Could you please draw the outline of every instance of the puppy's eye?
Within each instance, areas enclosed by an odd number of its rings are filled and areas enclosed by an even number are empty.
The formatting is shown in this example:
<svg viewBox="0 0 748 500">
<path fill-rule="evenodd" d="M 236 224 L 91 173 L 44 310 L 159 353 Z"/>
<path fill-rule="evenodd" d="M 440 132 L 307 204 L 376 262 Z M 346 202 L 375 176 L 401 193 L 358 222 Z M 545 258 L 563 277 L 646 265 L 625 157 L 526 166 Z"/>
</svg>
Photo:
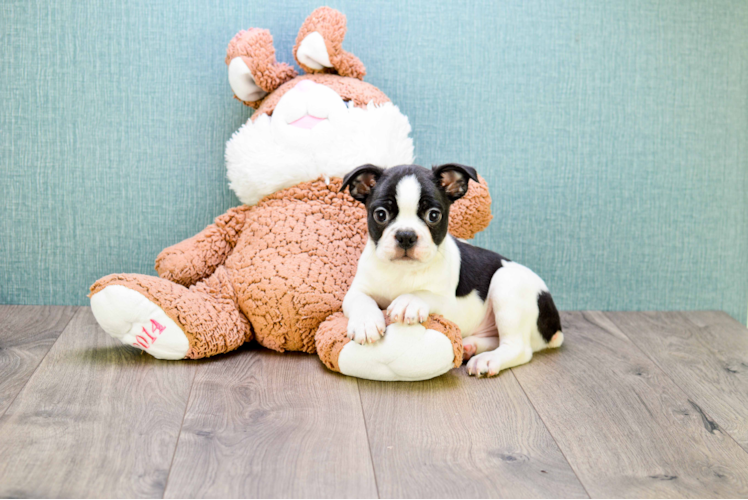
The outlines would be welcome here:
<svg viewBox="0 0 748 500">
<path fill-rule="evenodd" d="M 389 218 L 389 212 L 384 208 L 376 208 L 373 214 L 374 218 L 377 223 L 382 224 L 386 222 Z"/>
<path fill-rule="evenodd" d="M 441 220 L 442 216 L 442 214 L 440 210 L 436 208 L 432 208 L 427 211 L 426 216 L 428 223 L 432 224 L 436 224 Z"/>
</svg>

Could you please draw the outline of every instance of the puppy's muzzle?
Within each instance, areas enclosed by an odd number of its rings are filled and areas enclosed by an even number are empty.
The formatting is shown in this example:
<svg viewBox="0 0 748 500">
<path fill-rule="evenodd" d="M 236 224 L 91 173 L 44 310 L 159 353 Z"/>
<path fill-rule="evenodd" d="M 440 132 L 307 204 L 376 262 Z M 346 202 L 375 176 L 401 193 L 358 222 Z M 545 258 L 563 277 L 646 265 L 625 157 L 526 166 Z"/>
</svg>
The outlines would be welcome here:
<svg viewBox="0 0 748 500">
<path fill-rule="evenodd" d="M 407 250 L 413 247 L 417 243 L 418 237 L 415 231 L 409 230 L 400 230 L 395 233 L 395 238 L 398 243 L 398 246 L 404 250 Z"/>
</svg>

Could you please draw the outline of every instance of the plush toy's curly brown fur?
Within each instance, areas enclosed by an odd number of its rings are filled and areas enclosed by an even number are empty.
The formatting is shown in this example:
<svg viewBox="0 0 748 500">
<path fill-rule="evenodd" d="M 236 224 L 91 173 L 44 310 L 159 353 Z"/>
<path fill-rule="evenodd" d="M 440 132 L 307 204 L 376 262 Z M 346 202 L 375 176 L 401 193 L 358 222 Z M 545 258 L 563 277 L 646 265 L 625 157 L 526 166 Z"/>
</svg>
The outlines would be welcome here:
<svg viewBox="0 0 748 500">
<path fill-rule="evenodd" d="M 387 97 L 375 87 L 362 81 L 366 73 L 365 65 L 355 56 L 341 48 L 346 32 L 346 17 L 341 13 L 328 7 L 322 7 L 315 10 L 305 21 L 298 34 L 293 51 L 294 59 L 299 47 L 304 38 L 315 31 L 322 35 L 332 67 L 316 70 L 296 61 L 307 74 L 296 79 L 297 73 L 289 64 L 276 62 L 273 39 L 269 31 L 257 28 L 242 31 L 235 36 L 228 45 L 225 62 L 228 66 L 233 58 L 241 57 L 253 76 L 256 84 L 269 95 L 257 101 L 241 101 L 246 105 L 258 110 L 253 119 L 264 113 L 270 115 L 275 106 L 282 96 L 302 79 L 310 79 L 317 83 L 326 85 L 334 90 L 345 100 L 352 100 L 356 106 L 365 107 L 368 103 L 379 104 L 390 101 Z"/>
<path fill-rule="evenodd" d="M 300 184 L 268 196 L 254 206 L 231 209 L 198 234 L 161 252 L 156 261 L 156 268 L 161 278 L 139 275 L 111 275 L 97 281 L 91 288 L 91 296 L 111 284 L 119 284 L 137 291 L 162 308 L 186 333 L 190 342 L 188 357 L 198 358 L 232 350 L 254 336 L 263 346 L 279 351 L 291 350 L 315 353 L 315 334 L 320 324 L 331 315 L 341 310 L 342 302 L 355 274 L 357 261 L 366 243 L 366 209 L 346 192 L 340 192 L 342 180 L 335 178 L 328 184 L 321 180 Z M 490 198 L 485 182 L 482 178 L 480 185 L 471 181 L 469 195 L 455 203 L 450 214 L 450 224 L 459 231 L 454 236 L 469 238 L 485 227 L 490 219 Z"/>
<path fill-rule="evenodd" d="M 317 352 L 328 367 L 338 371 L 337 359 L 348 339 L 345 335 L 347 320 L 341 313 L 342 302 L 355 274 L 357 262 L 367 240 L 366 209 L 346 192 L 340 192 L 342 179 L 334 178 L 302 183 L 267 196 L 254 206 L 241 206 L 228 211 L 195 236 L 162 251 L 156 259 L 157 277 L 132 274 L 113 274 L 98 280 L 91 288 L 90 297 L 111 285 L 120 285 L 136 291 L 161 308 L 185 332 L 190 346 L 185 358 L 201 358 L 229 351 L 254 338 L 263 346 L 279 351 Z M 331 9 L 321 7 L 309 17 L 300 30 L 294 53 L 305 36 L 314 31 L 322 33 L 333 68 L 318 72 L 302 65 L 308 75 L 298 76 L 288 64 L 276 62 L 271 34 L 267 30 L 252 29 L 239 33 L 228 45 L 226 63 L 240 56 L 251 72 L 258 86 L 270 94 L 258 101 L 244 103 L 257 109 L 253 119 L 264 114 L 271 115 L 281 97 L 304 78 L 326 86 L 360 108 L 390 102 L 380 90 L 362 81 L 365 69 L 359 60 L 341 49 L 345 31 L 345 16 Z M 491 200 L 485 180 L 470 183 L 467 195 L 453 205 L 450 212 L 450 231 L 455 237 L 469 239 L 489 225 Z M 462 360 L 462 339 L 456 325 L 432 314 L 425 327 L 443 332 L 452 342 L 456 367 Z"/>
<path fill-rule="evenodd" d="M 345 16 L 340 12 L 328 7 L 322 7 L 315 10 L 305 21 L 299 31 L 293 51 L 294 57 L 305 72 L 310 74 L 315 73 L 335 73 L 341 76 L 356 78 L 360 80 L 365 76 L 366 70 L 362 62 L 354 55 L 342 49 L 342 45 L 347 29 Z M 316 70 L 301 63 L 296 56 L 301 42 L 310 34 L 315 31 L 320 33 L 323 37 L 332 68 L 327 68 Z"/>
<path fill-rule="evenodd" d="M 253 28 L 239 32 L 229 44 L 225 61 L 227 65 L 236 57 L 241 57 L 249 69 L 257 85 L 266 92 L 270 93 L 285 82 L 295 77 L 298 73 L 289 64 L 276 62 L 272 36 L 268 30 Z M 257 109 L 262 101 L 241 101 L 247 105 Z"/>
</svg>

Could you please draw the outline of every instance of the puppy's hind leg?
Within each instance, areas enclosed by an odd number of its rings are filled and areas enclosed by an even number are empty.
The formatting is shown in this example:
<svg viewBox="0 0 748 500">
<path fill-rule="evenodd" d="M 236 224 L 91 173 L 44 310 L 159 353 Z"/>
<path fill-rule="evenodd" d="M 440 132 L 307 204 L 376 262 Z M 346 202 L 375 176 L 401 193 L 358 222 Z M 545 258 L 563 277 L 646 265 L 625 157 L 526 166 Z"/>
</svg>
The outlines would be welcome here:
<svg viewBox="0 0 748 500">
<path fill-rule="evenodd" d="M 468 374 L 479 376 L 485 375 L 492 376 L 497 374 L 501 370 L 514 367 L 528 362 L 532 359 L 533 353 L 548 348 L 557 348 L 561 346 L 564 340 L 558 313 L 547 291 L 540 294 L 547 296 L 552 307 L 548 308 L 543 306 L 543 299 L 538 300 L 539 309 L 532 307 L 532 300 L 511 301 L 505 304 L 496 315 L 496 319 L 500 340 L 498 349 L 474 357 L 474 365 L 468 364 Z"/>
<path fill-rule="evenodd" d="M 503 267 L 498 270 L 492 279 L 488 299 L 491 303 L 499 336 L 498 348 L 475 356 L 469 360 L 467 368 L 468 374 L 479 377 L 484 375 L 495 376 L 502 370 L 529 362 L 533 355 L 532 335 L 537 331 L 538 308 L 537 301 L 538 291 L 545 288 L 545 284 L 532 271 L 521 265 L 504 261 Z"/>
<path fill-rule="evenodd" d="M 549 292 L 545 290 L 540 292 L 537 302 L 538 304 L 538 322 L 537 320 L 538 333 L 533 342 L 533 350 L 538 351 L 547 348 L 557 348 L 561 346 L 564 340 L 559 313 Z"/>
<path fill-rule="evenodd" d="M 469 361 L 467 367 L 468 374 L 479 377 L 482 376 L 493 376 L 498 374 L 501 370 L 509 368 L 529 362 L 532 358 L 533 352 L 528 340 L 524 339 L 525 335 L 520 329 L 502 329 L 498 348 L 492 351 L 485 352 L 472 357 Z"/>
</svg>

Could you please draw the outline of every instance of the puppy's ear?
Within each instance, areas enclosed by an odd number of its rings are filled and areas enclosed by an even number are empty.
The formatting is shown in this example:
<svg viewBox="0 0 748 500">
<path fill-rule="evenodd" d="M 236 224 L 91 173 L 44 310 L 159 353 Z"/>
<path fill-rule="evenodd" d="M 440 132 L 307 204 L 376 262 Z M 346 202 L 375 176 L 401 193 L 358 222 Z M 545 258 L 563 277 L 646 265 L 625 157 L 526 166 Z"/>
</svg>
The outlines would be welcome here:
<svg viewBox="0 0 748 500">
<path fill-rule="evenodd" d="M 349 187 L 351 196 L 359 202 L 365 203 L 373 188 L 383 173 L 384 169 L 370 164 L 366 164 L 358 167 L 345 176 L 340 192 Z"/>
<path fill-rule="evenodd" d="M 468 190 L 468 184 L 470 179 L 479 182 L 476 170 L 471 167 L 453 163 L 432 167 L 433 172 L 437 186 L 444 191 L 448 198 L 453 202 L 464 196 Z"/>
</svg>

